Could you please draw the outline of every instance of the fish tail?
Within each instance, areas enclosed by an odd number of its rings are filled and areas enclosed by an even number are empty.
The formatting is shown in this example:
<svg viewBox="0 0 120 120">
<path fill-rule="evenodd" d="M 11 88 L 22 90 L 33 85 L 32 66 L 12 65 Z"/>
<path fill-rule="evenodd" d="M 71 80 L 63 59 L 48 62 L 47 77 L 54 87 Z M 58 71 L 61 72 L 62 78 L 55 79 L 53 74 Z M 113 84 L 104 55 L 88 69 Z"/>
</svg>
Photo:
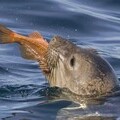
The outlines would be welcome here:
<svg viewBox="0 0 120 120">
<path fill-rule="evenodd" d="M 47 41 L 45 41 L 43 37 L 37 32 L 34 32 L 27 36 L 24 36 L 16 33 L 2 25 L 0 25 L 0 42 L 1 44 L 12 43 L 16 43 L 20 44 L 20 48 L 22 57 L 28 59 L 35 60 L 39 61 L 42 60 L 43 56 L 45 55 L 48 48 L 48 44 Z"/>
<path fill-rule="evenodd" d="M 11 43 L 18 42 L 16 38 L 16 35 L 18 35 L 14 32 L 5 27 L 6 26 L 0 25 L 0 43 L 2 44 Z"/>
</svg>

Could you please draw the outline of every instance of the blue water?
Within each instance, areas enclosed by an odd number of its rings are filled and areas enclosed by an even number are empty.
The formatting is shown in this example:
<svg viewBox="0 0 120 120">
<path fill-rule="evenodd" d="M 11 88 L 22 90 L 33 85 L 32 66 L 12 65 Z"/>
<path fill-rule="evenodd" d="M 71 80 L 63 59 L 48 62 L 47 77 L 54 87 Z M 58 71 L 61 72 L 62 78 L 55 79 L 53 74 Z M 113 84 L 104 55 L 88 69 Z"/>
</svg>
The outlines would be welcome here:
<svg viewBox="0 0 120 120">
<path fill-rule="evenodd" d="M 79 46 L 90 47 L 97 49 L 100 54 L 108 60 L 113 67 L 119 80 L 120 78 L 120 0 L 21 0 L 0 0 L 0 24 L 3 24 L 13 30 L 24 35 L 26 35 L 34 31 L 39 31 L 48 41 L 55 35 L 59 35 L 66 38 L 70 40 Z M 92 105 L 87 108 L 77 108 L 73 107 L 73 102 L 65 100 L 57 100 L 51 99 L 46 95 L 44 91 L 49 86 L 45 78 L 40 70 L 37 62 L 23 59 L 20 54 L 19 45 L 15 44 L 5 44 L 0 46 L 0 119 L 3 120 L 56 120 L 54 119 L 66 120 L 116 120 L 120 119 L 120 95 L 108 99 L 104 104 L 100 105 Z"/>
</svg>

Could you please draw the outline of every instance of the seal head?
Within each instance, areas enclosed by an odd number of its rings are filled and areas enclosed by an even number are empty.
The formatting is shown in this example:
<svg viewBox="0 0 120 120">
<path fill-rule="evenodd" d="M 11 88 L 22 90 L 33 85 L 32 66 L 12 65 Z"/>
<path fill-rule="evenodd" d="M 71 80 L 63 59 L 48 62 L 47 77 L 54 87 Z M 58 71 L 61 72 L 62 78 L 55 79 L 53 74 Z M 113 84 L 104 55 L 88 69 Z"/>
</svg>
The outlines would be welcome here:
<svg viewBox="0 0 120 120">
<path fill-rule="evenodd" d="M 109 63 L 104 59 L 93 49 L 91 49 L 79 47 L 69 41 L 58 36 L 55 36 L 50 42 L 49 44 L 47 53 L 45 57 L 50 72 L 46 73 L 45 74 L 50 84 L 50 86 L 56 86 L 61 88 L 65 88 L 69 89 L 72 93 L 74 93 L 78 95 L 85 95 L 96 96 L 105 95 L 110 92 L 118 85 L 118 81 L 113 69 Z"/>
</svg>

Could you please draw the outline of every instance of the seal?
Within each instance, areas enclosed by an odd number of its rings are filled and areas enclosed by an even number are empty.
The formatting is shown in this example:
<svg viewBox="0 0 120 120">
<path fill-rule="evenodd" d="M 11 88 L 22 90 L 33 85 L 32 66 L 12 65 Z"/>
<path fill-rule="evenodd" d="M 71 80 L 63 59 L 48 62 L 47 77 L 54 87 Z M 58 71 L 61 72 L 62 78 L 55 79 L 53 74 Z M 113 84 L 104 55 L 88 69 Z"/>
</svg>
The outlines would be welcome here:
<svg viewBox="0 0 120 120">
<path fill-rule="evenodd" d="M 61 88 L 67 88 L 74 93 L 78 95 L 86 95 L 95 96 L 104 95 L 112 91 L 118 85 L 118 81 L 114 71 L 110 64 L 103 58 L 98 54 L 96 50 L 88 48 L 84 48 L 76 46 L 76 45 L 69 41 L 58 36 L 56 36 L 50 41 L 46 58 L 47 60 L 47 62 L 51 72 L 48 74 L 46 74 L 47 78 L 49 81 L 51 86 L 57 86 Z"/>
<path fill-rule="evenodd" d="M 62 88 L 66 88 L 70 90 L 73 93 L 77 95 L 88 96 L 97 96 L 106 95 L 113 91 L 118 85 L 118 80 L 113 69 L 109 63 L 103 58 L 100 56 L 96 50 L 89 48 L 85 48 L 79 47 L 73 43 L 59 36 L 55 36 L 49 43 L 37 32 L 32 33 L 28 36 L 29 37 L 20 35 L 12 31 L 1 25 L 0 26 L 0 43 L 13 43 L 15 42 L 20 44 L 23 57 L 29 59 L 36 60 L 39 62 L 40 66 L 41 69 L 52 87 L 54 86 Z"/>
</svg>

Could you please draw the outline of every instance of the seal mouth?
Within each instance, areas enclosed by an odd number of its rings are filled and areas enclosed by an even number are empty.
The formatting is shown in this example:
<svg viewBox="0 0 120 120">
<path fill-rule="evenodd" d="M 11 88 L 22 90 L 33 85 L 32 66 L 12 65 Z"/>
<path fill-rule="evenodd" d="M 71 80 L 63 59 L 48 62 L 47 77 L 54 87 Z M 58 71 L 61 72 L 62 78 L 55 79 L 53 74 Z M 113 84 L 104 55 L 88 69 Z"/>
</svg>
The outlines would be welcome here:
<svg viewBox="0 0 120 120">
<path fill-rule="evenodd" d="M 54 70 L 54 75 L 55 73 L 55 68 L 57 68 L 57 64 L 58 64 L 60 60 L 63 64 L 64 62 L 64 56 L 62 52 L 61 51 L 63 44 L 59 39 L 61 38 L 57 36 L 55 36 L 49 43 L 46 41 L 41 41 L 41 46 L 39 47 L 40 51 L 40 58 L 38 60 L 40 64 L 40 67 L 43 72 L 43 74 L 44 72 L 46 76 L 53 74 L 53 68 Z M 66 45 L 65 43 L 64 45 Z"/>
</svg>

